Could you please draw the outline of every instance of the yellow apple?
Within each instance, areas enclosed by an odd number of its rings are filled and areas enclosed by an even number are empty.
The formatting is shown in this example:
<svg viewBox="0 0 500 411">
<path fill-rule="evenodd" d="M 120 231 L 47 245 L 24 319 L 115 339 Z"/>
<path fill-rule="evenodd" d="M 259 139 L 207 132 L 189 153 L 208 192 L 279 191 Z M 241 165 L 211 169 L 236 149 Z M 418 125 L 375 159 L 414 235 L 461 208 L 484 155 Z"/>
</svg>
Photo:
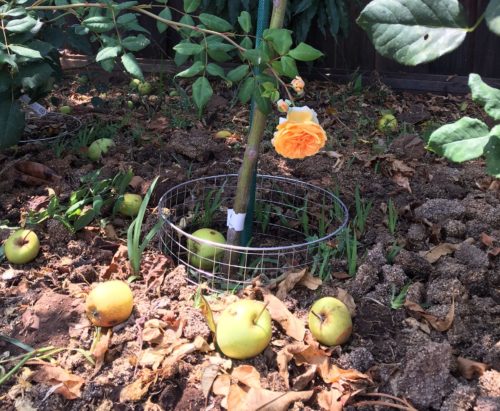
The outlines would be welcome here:
<svg viewBox="0 0 500 411">
<path fill-rule="evenodd" d="M 128 193 L 124 193 L 123 200 L 118 208 L 118 212 L 124 216 L 133 217 L 137 215 L 142 202 L 142 197 L 137 194 Z"/>
<path fill-rule="evenodd" d="M 59 112 L 63 114 L 70 114 L 72 110 L 70 106 L 62 106 L 59 108 Z"/>
<path fill-rule="evenodd" d="M 323 297 L 315 302 L 311 308 L 308 318 L 309 328 L 313 336 L 321 343 L 328 346 L 338 345 L 342 344 L 348 340 L 352 332 L 352 321 L 351 316 L 345 304 L 336 298 L 330 297 Z"/>
<path fill-rule="evenodd" d="M 234 359 L 247 359 L 255 356 L 261 353 L 268 345 L 272 336 L 271 316 L 264 303 L 254 300 L 239 300 L 226 308 L 222 313 L 217 323 L 216 330 L 216 341 L 221 351 L 227 356 Z"/>
<path fill-rule="evenodd" d="M 222 233 L 209 228 L 203 228 L 194 232 L 192 236 L 200 240 L 193 239 L 189 238 L 187 242 L 187 247 L 189 251 L 189 256 L 188 260 L 190 264 L 197 268 L 207 270 L 211 270 L 214 266 L 215 262 L 219 261 L 224 252 L 224 249 L 207 243 L 205 242 L 208 241 L 214 243 L 226 244 L 226 241 Z"/>
<path fill-rule="evenodd" d="M 127 320 L 132 312 L 133 306 L 133 295 L 129 286 L 126 282 L 118 280 L 111 280 L 99 284 L 88 294 L 86 301 L 86 313 L 91 322 L 96 326 L 109 327 L 116 325 Z"/>
<path fill-rule="evenodd" d="M 129 84 L 129 87 L 134 90 L 137 90 L 139 85 L 141 84 L 141 81 L 138 79 L 132 79 Z"/>
<path fill-rule="evenodd" d="M 33 260 L 38 254 L 40 247 L 39 239 L 34 231 L 25 229 L 20 229 L 11 234 L 7 239 L 4 244 L 5 256 L 10 263 L 17 264 L 25 264 Z"/>
<path fill-rule="evenodd" d="M 147 82 L 143 82 L 138 85 L 138 91 L 141 96 L 149 95 L 151 93 L 152 89 L 152 88 L 151 84 Z"/>
<path fill-rule="evenodd" d="M 91 160 L 96 161 L 100 160 L 103 154 L 107 153 L 111 147 L 115 145 L 112 139 L 106 138 L 103 138 L 96 140 L 89 146 L 88 151 L 88 156 Z"/>
<path fill-rule="evenodd" d="M 394 115 L 390 114 L 384 114 L 378 121 L 377 126 L 378 130 L 383 133 L 390 132 L 396 132 L 398 128 L 398 124 L 397 120 Z"/>
</svg>

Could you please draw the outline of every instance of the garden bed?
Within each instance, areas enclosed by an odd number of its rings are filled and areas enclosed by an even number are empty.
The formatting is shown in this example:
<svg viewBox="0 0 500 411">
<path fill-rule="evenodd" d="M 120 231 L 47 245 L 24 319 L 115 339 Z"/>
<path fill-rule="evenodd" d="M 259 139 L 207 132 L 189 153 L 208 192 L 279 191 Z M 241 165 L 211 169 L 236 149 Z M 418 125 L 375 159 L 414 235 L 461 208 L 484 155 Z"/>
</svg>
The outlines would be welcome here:
<svg viewBox="0 0 500 411">
<path fill-rule="evenodd" d="M 479 107 L 463 96 L 394 93 L 379 83 L 362 90 L 353 86 L 319 82 L 309 84 L 303 103 L 315 109 L 330 139 L 323 153 L 302 161 L 284 160 L 273 151 L 270 141 L 278 116 L 270 116 L 258 173 L 300 179 L 337 194 L 347 204 L 352 218 L 372 204 L 363 228 L 357 223 L 358 246 L 356 276 L 348 276 L 349 260 L 339 254 L 323 272 L 313 272 L 322 284 L 314 290 L 298 284 L 278 286 L 285 305 L 297 320 L 306 320 L 309 306 L 322 295 L 340 296 L 355 310 L 353 335 L 348 343 L 331 351 L 331 361 L 340 368 L 357 370 L 372 381 L 343 379 L 336 384 L 351 393 L 359 383 L 363 391 L 348 402 L 347 409 L 362 401 L 392 401 L 386 398 L 362 396 L 367 392 L 385 393 L 406 399 L 418 410 L 491 410 L 500 408 L 500 184 L 486 175 L 481 161 L 453 166 L 425 150 L 423 139 L 435 125 L 453 121 L 464 115 L 485 119 Z M 152 247 L 146 253 L 140 276 L 131 285 L 135 299 L 135 310 L 127 322 L 115 328 L 96 369 L 78 349 L 89 350 L 95 335 L 83 311 L 84 297 L 92 282 L 110 278 L 126 279 L 126 231 L 130 221 L 123 217 L 110 217 L 105 222 L 96 221 L 74 234 L 52 218 L 35 227 L 41 241 L 41 253 L 31 264 L 11 267 L 4 261 L 0 267 L 0 332 L 36 348 L 49 347 L 72 348 L 53 357 L 72 377 L 41 378 L 41 364 L 29 361 L 16 376 L 0 386 L 1 409 L 100 410 L 120 409 L 127 410 L 154 409 L 177 410 L 220 409 L 225 395 L 203 396 L 204 372 L 211 363 L 226 367 L 213 350 L 195 349 L 174 363 L 164 363 L 169 354 L 155 350 L 151 320 L 163 321 L 183 345 L 193 343 L 199 336 L 211 342 L 210 330 L 200 309 L 195 307 L 197 287 L 187 281 L 186 271 Z M 104 80 L 101 73 L 89 72 L 89 83 L 69 77 L 47 105 L 70 105 L 88 132 L 46 146 L 26 144 L 0 154 L 0 225 L 14 227 L 48 206 L 50 186 L 62 201 L 81 186 L 81 178 L 101 167 L 99 178 L 110 178 L 131 168 L 136 178 L 132 190 L 143 195 L 155 176 L 160 175 L 143 229 L 147 231 L 160 218 L 155 207 L 163 193 L 183 182 L 200 177 L 236 173 L 241 163 L 249 114 L 249 108 L 231 104 L 232 96 L 222 85 L 201 120 L 168 78 L 152 79 L 156 94 L 144 97 L 128 93 L 128 81 L 114 73 Z M 297 342 L 275 321 L 272 344 L 262 355 L 247 361 L 233 361 L 232 366 L 251 365 L 260 373 L 261 388 L 282 392 L 290 390 L 276 359 L 281 350 Z M 297 402 L 294 409 L 320 409 L 321 395 L 333 386 L 314 376 L 302 389 L 315 391 L 310 399 Z M 85 158 L 89 139 L 112 137 L 117 145 L 99 164 Z M 399 121 L 399 131 L 387 135 L 376 130 L 376 120 L 385 109 L 393 112 Z M 54 174 L 34 174 L 18 164 L 29 161 L 49 167 Z M 240 294 L 264 299 L 268 291 L 256 281 Z M 19 347 L 0 339 L 0 352 L 14 356 L 24 353 Z M 290 381 L 296 381 L 308 370 L 306 365 L 289 364 Z M 209 299 L 216 314 L 235 296 Z M 388 221 L 390 198 L 398 216 L 392 233 Z M 63 380 L 69 391 L 62 395 L 49 390 Z M 220 129 L 232 132 L 227 138 L 214 137 Z M 406 304 L 398 295 L 407 284 Z M 153 376 L 156 362 L 162 363 L 162 372 Z M 334 251 L 341 241 L 340 237 L 328 245 Z M 1 228 L 0 240 L 4 240 L 10 231 Z M 0 363 L 8 369 L 15 363 Z"/>
</svg>

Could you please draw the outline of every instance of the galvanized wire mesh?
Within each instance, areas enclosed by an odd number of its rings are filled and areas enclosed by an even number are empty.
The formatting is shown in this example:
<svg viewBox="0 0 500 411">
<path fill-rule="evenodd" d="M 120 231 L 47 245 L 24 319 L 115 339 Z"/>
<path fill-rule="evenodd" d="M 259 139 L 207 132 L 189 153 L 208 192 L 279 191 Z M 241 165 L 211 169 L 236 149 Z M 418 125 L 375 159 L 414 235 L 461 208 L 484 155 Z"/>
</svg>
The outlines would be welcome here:
<svg viewBox="0 0 500 411">
<path fill-rule="evenodd" d="M 160 217 L 165 221 L 160 237 L 160 245 L 163 251 L 174 257 L 179 264 L 184 264 L 188 269 L 190 281 L 196 284 L 206 283 L 212 289 L 232 290 L 250 283 L 258 275 L 264 282 L 276 278 L 282 274 L 312 265 L 320 252 L 346 225 L 348 218 L 347 208 L 333 193 L 305 182 L 283 177 L 257 175 L 256 200 L 251 242 L 245 246 L 235 246 L 200 240 L 190 234 L 200 228 L 208 228 L 226 233 L 227 210 L 232 207 L 238 178 L 236 174 L 200 178 L 177 185 L 163 195 L 159 204 Z M 213 247 L 208 254 L 200 252 L 202 246 Z"/>
</svg>

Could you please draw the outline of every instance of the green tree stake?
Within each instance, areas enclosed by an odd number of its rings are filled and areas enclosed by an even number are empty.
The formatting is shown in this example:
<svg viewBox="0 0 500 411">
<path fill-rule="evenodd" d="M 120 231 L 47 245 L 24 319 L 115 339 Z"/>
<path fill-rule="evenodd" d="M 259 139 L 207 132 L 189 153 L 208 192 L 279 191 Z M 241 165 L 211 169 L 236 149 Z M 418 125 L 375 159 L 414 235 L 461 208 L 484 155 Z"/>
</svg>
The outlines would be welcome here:
<svg viewBox="0 0 500 411">
<path fill-rule="evenodd" d="M 252 181 L 258 158 L 259 151 L 267 120 L 267 116 L 256 106 L 253 113 L 249 135 L 247 141 L 247 146 L 245 151 L 242 165 L 239 174 L 233 209 L 236 215 L 240 214 L 247 215 Z M 287 0 L 273 0 L 273 6 L 271 20 L 269 28 L 282 28 L 287 4 Z M 242 232 L 230 226 L 227 233 L 227 243 L 230 245 L 240 245 Z M 228 253 L 224 260 L 232 266 L 237 264 L 238 253 Z"/>
<path fill-rule="evenodd" d="M 253 172 L 247 208 L 247 212 L 241 244 L 243 246 L 247 246 L 251 242 L 253 227 L 253 218 L 255 206 L 256 194 L 257 163 L 253 171 Z M 269 10 L 270 0 L 259 0 L 259 4 L 257 20 L 256 37 L 256 49 L 260 46 L 264 29 L 267 27 L 269 19 Z M 253 116 L 256 104 L 253 100 L 250 118 L 250 123 L 253 124 Z M 258 67 L 254 69 L 257 76 L 260 71 Z"/>
</svg>

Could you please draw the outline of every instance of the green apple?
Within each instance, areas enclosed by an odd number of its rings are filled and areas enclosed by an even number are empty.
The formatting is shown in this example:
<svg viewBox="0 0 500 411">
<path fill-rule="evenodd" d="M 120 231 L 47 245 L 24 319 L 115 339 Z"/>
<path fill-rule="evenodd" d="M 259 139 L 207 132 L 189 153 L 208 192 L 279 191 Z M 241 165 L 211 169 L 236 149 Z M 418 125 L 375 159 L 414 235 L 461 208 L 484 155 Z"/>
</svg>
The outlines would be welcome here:
<svg viewBox="0 0 500 411">
<path fill-rule="evenodd" d="M 394 115 L 390 114 L 384 114 L 383 116 L 379 118 L 377 125 L 378 130 L 383 133 L 390 132 L 396 132 L 398 128 L 398 124 L 397 120 Z"/>
<path fill-rule="evenodd" d="M 129 84 L 129 87 L 134 90 L 137 90 L 139 85 L 141 84 L 141 81 L 138 79 L 132 79 Z"/>
<path fill-rule="evenodd" d="M 70 114 L 72 110 L 70 106 L 62 106 L 59 108 L 59 112 L 63 114 Z"/>
<path fill-rule="evenodd" d="M 14 264 L 25 264 L 33 260 L 38 254 L 40 247 L 40 245 L 38 237 L 34 231 L 25 229 L 19 229 L 10 235 L 4 243 L 4 247 L 5 255 L 8 261 Z"/>
<path fill-rule="evenodd" d="M 148 82 L 143 82 L 138 85 L 138 91 L 141 96 L 149 95 L 151 93 L 152 89 L 152 87 L 150 83 Z"/>
<path fill-rule="evenodd" d="M 102 155 L 107 153 L 114 144 L 113 140 L 108 138 L 103 138 L 94 141 L 88 148 L 88 156 L 91 160 L 96 161 L 100 160 Z"/>
<path fill-rule="evenodd" d="M 129 109 L 133 109 L 134 107 L 134 103 L 130 100 L 127 101 L 127 106 Z"/>
<path fill-rule="evenodd" d="M 256 356 L 266 349 L 271 340 L 272 335 L 271 316 L 264 303 L 254 300 L 239 300 L 226 308 L 222 313 L 218 320 L 216 327 L 216 341 L 221 351 L 227 356 L 234 359 L 247 359 Z"/>
<path fill-rule="evenodd" d="M 118 212 L 125 216 L 131 217 L 135 217 L 138 213 L 142 202 L 142 197 L 137 194 L 128 193 L 124 193 L 123 200 L 118 208 Z"/>
<path fill-rule="evenodd" d="M 338 345 L 342 344 L 348 340 L 352 332 L 352 321 L 351 316 L 345 304 L 336 298 L 330 297 L 323 297 L 315 302 L 311 308 L 308 318 L 309 328 L 313 336 L 321 343 L 328 346 Z"/>
<path fill-rule="evenodd" d="M 192 236 L 200 240 L 200 241 L 189 238 L 187 243 L 187 247 L 189 251 L 189 263 L 195 267 L 200 269 L 209 270 L 213 269 L 214 263 L 220 259 L 224 253 L 224 249 L 207 243 L 205 242 L 208 241 L 215 243 L 225 244 L 226 241 L 223 235 L 219 232 L 210 228 L 203 228 L 194 232 Z"/>
</svg>

